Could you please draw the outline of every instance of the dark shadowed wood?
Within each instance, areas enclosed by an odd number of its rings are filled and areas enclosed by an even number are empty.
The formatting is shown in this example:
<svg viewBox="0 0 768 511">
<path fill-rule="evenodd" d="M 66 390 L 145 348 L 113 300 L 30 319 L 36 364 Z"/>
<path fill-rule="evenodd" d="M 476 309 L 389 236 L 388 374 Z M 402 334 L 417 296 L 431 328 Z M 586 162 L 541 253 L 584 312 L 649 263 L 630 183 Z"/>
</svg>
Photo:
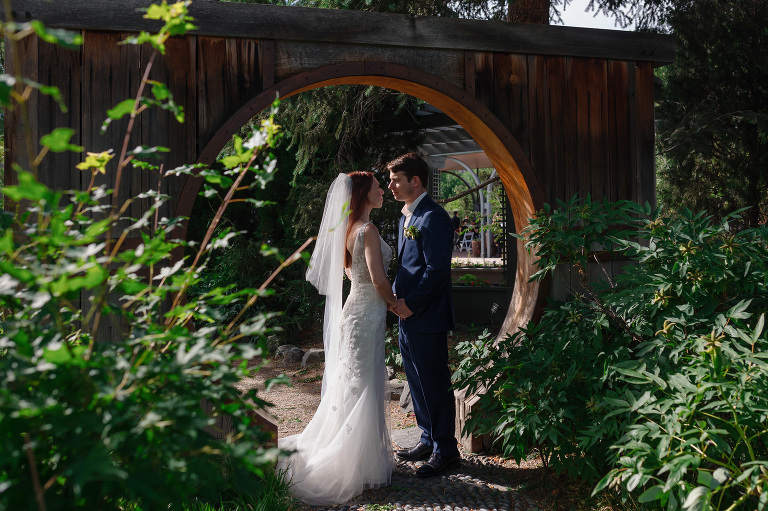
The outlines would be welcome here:
<svg viewBox="0 0 768 511">
<path fill-rule="evenodd" d="M 590 120 L 589 95 L 588 85 L 590 80 L 589 73 L 589 59 L 579 58 L 572 61 L 572 81 L 570 86 L 575 93 L 576 111 L 576 160 L 577 186 L 576 193 L 583 197 L 590 192 L 591 178 L 591 153 L 589 124 Z"/>
<path fill-rule="evenodd" d="M 628 109 L 627 118 L 629 149 L 629 185 L 630 191 L 629 195 L 632 200 L 637 201 L 640 195 L 639 188 L 640 171 L 638 149 L 638 119 L 642 116 L 642 112 L 638 113 L 637 89 L 636 91 L 637 82 L 636 78 L 637 66 L 633 62 L 630 68 L 628 66 L 627 89 Z"/>
<path fill-rule="evenodd" d="M 567 88 L 565 72 L 566 68 L 566 59 L 562 57 L 547 57 L 546 61 L 548 81 L 548 88 L 547 92 L 549 109 L 547 117 L 549 118 L 546 136 L 549 142 L 546 150 L 549 166 L 552 170 L 552 197 L 561 198 L 567 197 L 568 174 L 572 170 L 565 160 L 563 129 L 562 124 L 565 114 L 564 98 Z"/>
<path fill-rule="evenodd" d="M 654 118 L 654 110 L 653 106 L 654 98 L 654 78 L 652 65 L 646 63 L 637 63 L 636 81 L 637 123 L 637 142 L 638 168 L 639 172 L 638 179 L 638 196 L 636 200 L 641 204 L 648 202 L 655 205 L 655 189 Z"/>
<path fill-rule="evenodd" d="M 61 107 L 49 97 L 43 95 L 38 103 L 39 137 L 51 132 L 56 128 L 70 127 L 75 130 L 70 142 L 77 145 L 83 144 L 80 130 L 81 94 L 80 51 L 64 49 L 58 46 L 40 41 L 39 68 L 38 79 L 41 83 L 53 85 L 59 89 L 63 103 L 66 105 L 66 112 L 62 111 Z M 81 160 L 81 153 L 68 152 L 50 153 L 42 160 L 39 170 L 39 174 L 47 186 L 57 190 L 80 189 L 82 172 L 75 167 Z"/>
<path fill-rule="evenodd" d="M 200 143 L 198 150 L 198 156 L 205 144 L 232 114 L 261 90 L 261 77 L 259 76 L 258 41 L 250 39 L 233 39 L 214 37 L 198 37 L 198 76 L 197 81 L 199 106 L 198 104 L 197 138 Z"/>
<path fill-rule="evenodd" d="M 82 136 L 83 144 L 87 151 L 96 153 L 111 149 L 115 151 L 115 156 L 107 167 L 107 176 L 97 176 L 96 185 L 105 185 L 109 188 L 113 188 L 119 155 L 128 123 L 128 116 L 111 123 L 105 133 L 101 133 L 102 124 L 107 117 L 107 111 L 125 99 L 134 98 L 140 82 L 141 47 L 117 44 L 128 35 L 114 32 L 93 32 L 85 31 L 82 52 L 82 83 L 84 99 L 82 103 Z M 123 182 L 119 191 L 119 204 L 131 197 L 131 185 Z M 132 133 L 128 147 L 132 149 L 139 144 L 141 127 L 137 125 Z M 83 179 L 87 181 L 91 176 L 87 172 Z"/>
<path fill-rule="evenodd" d="M 571 81 L 573 74 L 573 58 L 565 58 L 563 74 L 563 81 L 564 85 L 563 100 L 562 134 L 563 140 L 563 171 L 565 174 L 565 192 L 562 200 L 569 200 L 574 194 L 578 193 L 578 177 L 577 173 L 578 161 L 577 151 L 576 116 L 577 96 L 571 85 Z"/>
<path fill-rule="evenodd" d="M 607 158 L 608 145 L 607 132 L 607 78 L 606 63 L 602 60 L 590 59 L 588 63 L 589 68 L 588 73 L 589 80 L 587 84 L 589 105 L 589 135 L 591 174 L 591 180 L 590 193 L 595 197 L 608 197 L 610 188 L 612 176 L 608 173 Z"/>
<path fill-rule="evenodd" d="M 508 102 L 509 114 L 505 116 L 508 120 L 511 132 L 520 142 L 526 154 L 530 157 L 529 124 L 528 82 L 528 58 L 523 55 L 508 55 L 504 61 L 508 62 L 509 70 L 508 75 L 504 76 L 503 65 L 499 70 L 499 80 L 504 82 L 509 97 Z M 497 93 L 497 98 L 501 95 Z"/>
<path fill-rule="evenodd" d="M 273 86 L 275 82 L 275 64 L 276 54 L 275 41 L 270 39 L 262 39 L 259 43 L 259 57 L 260 67 L 259 67 L 262 77 L 262 90 L 265 90 Z"/>
<path fill-rule="evenodd" d="M 29 170 L 31 161 L 36 157 L 37 150 L 37 143 L 32 149 L 33 155 L 29 157 L 29 152 L 26 141 L 25 134 L 28 126 L 34 141 L 39 140 L 38 120 L 39 119 L 37 101 L 29 101 L 27 111 L 28 121 L 25 125 L 19 106 L 5 109 L 6 116 L 5 121 L 6 127 L 4 131 L 6 156 L 5 160 L 4 185 L 17 185 L 16 173 L 12 171 L 11 163 L 16 162 L 23 168 Z M 34 37 L 28 37 L 18 42 L 18 52 L 21 57 L 19 63 L 11 49 L 11 43 L 6 37 L 5 42 L 5 64 L 7 72 L 14 75 L 18 72 L 22 75 L 36 81 L 38 80 L 38 48 L 39 40 Z M 21 94 L 24 90 L 22 84 L 17 83 L 16 90 Z M 11 207 L 10 201 L 6 201 L 5 208 Z M 38 94 L 34 93 L 33 98 Z"/>
<path fill-rule="evenodd" d="M 471 51 L 464 51 L 464 86 L 465 90 L 470 96 L 475 97 L 475 53 Z"/>
<path fill-rule="evenodd" d="M 459 50 L 448 50 L 390 47 L 373 46 L 371 45 L 348 47 L 341 51 L 342 45 L 335 43 L 316 43 L 309 45 L 303 42 L 281 41 L 276 43 L 275 76 L 278 81 L 307 70 L 333 64 L 367 61 L 377 61 L 410 65 L 427 72 L 439 75 L 457 87 L 464 88 L 464 67 L 463 62 L 464 52 Z"/>
<path fill-rule="evenodd" d="M 529 85 L 528 89 L 530 152 L 531 165 L 542 175 L 542 192 L 547 203 L 552 203 L 551 194 L 551 174 L 547 164 L 543 138 L 545 127 L 542 116 L 545 109 L 546 81 L 544 62 L 543 56 L 528 56 Z"/>
<path fill-rule="evenodd" d="M 166 84 L 174 97 L 174 101 L 184 107 L 184 122 L 180 124 L 170 112 L 157 108 L 150 109 L 141 116 L 141 144 L 149 146 L 161 146 L 169 148 L 170 152 L 162 154 L 160 159 L 146 159 L 154 165 L 161 165 L 164 173 L 178 167 L 195 161 L 198 153 L 196 140 L 197 110 L 197 89 L 195 79 L 197 66 L 196 57 L 197 37 L 175 38 L 168 41 L 166 55 L 156 55 L 151 74 L 150 79 Z M 176 198 L 180 193 L 185 180 L 180 177 L 166 177 L 158 184 L 158 172 L 134 171 L 131 174 L 142 174 L 141 183 L 141 191 L 158 190 Z M 176 204 L 168 203 L 159 212 L 159 217 L 171 217 Z M 146 63 L 150 52 L 143 52 L 142 59 Z M 144 95 L 151 97 L 149 88 Z"/>
<path fill-rule="evenodd" d="M 492 53 L 478 52 L 475 55 L 474 71 L 475 79 L 475 98 L 485 106 L 490 108 L 493 103 L 494 85 L 493 81 L 494 71 L 493 66 L 494 62 Z"/>
<path fill-rule="evenodd" d="M 199 34 L 207 35 L 248 38 L 263 38 L 287 41 L 333 42 L 416 48 L 434 48 L 553 55 L 574 55 L 629 60 L 645 60 L 660 63 L 671 62 L 674 57 L 674 38 L 664 35 L 556 26 L 517 24 L 501 22 L 432 17 L 417 17 L 395 14 L 220 2 L 209 0 L 199 0 L 192 3 L 190 12 L 195 18 Z M 151 4 L 151 0 L 124 0 L 117 9 L 110 3 L 91 0 L 71 0 L 55 2 L 44 0 L 14 0 L 13 4 L 17 19 L 24 21 L 28 16 L 53 26 L 102 30 L 136 31 L 159 25 L 142 19 L 138 10 Z"/>
<path fill-rule="evenodd" d="M 140 69 L 141 59 L 141 47 L 117 44 L 129 34 L 110 32 L 93 32 L 85 31 L 82 51 L 82 144 L 88 152 L 97 153 L 111 149 L 115 151 L 115 156 L 107 166 L 106 176 L 99 174 L 95 181 L 96 186 L 102 185 L 114 189 L 116 175 L 117 163 L 128 123 L 128 117 L 112 122 L 104 134 L 100 133 L 102 125 L 107 116 L 107 111 L 123 100 L 134 97 L 141 79 Z M 101 317 L 96 334 L 97 339 L 118 339 L 122 337 L 123 326 L 118 315 L 110 315 Z M 119 193 L 119 200 L 121 204 L 131 196 L 137 178 L 128 171 L 124 175 Z M 132 134 L 128 148 L 132 148 L 139 144 L 142 126 L 138 125 Z M 122 223 L 112 233 L 113 238 L 118 237 L 128 223 Z M 86 186 L 90 181 L 90 171 L 86 171 L 81 177 L 81 182 Z M 89 303 L 87 291 L 82 297 L 83 304 Z M 132 214 L 140 214 L 139 210 L 134 207 Z"/>
<path fill-rule="evenodd" d="M 628 63 L 617 61 L 608 61 L 608 90 L 609 94 L 608 111 L 608 130 L 609 150 L 608 171 L 612 177 L 613 183 L 609 190 L 609 199 L 614 201 L 621 197 L 631 197 L 631 191 L 629 185 L 629 180 L 631 167 L 630 163 L 628 114 L 627 77 L 627 69 Z"/>
</svg>

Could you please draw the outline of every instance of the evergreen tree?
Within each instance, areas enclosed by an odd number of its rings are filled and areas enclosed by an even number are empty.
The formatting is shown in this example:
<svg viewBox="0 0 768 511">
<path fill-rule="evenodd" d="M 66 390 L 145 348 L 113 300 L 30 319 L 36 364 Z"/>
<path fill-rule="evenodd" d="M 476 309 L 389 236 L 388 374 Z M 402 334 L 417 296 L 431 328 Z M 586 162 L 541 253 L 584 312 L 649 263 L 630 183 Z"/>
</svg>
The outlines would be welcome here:
<svg viewBox="0 0 768 511">
<path fill-rule="evenodd" d="M 659 120 L 658 141 L 660 155 L 659 178 L 659 196 L 662 203 L 675 207 L 686 207 L 695 211 L 704 210 L 718 218 L 741 208 L 749 208 L 745 213 L 745 223 L 752 227 L 764 222 L 768 205 L 768 31 L 765 26 L 768 15 L 768 0 L 687 0 L 678 4 L 668 21 L 680 41 L 675 62 L 660 71 L 666 82 L 664 95 L 657 112 Z"/>
<path fill-rule="evenodd" d="M 560 24 L 562 12 L 572 4 L 573 0 L 221 0 L 248 3 L 267 4 L 397 13 L 422 16 L 444 16 L 477 19 L 498 20 L 517 23 L 548 24 L 552 21 Z M 663 24 L 664 16 L 672 0 L 590 0 L 584 11 L 599 13 L 615 19 L 617 26 L 624 28 L 633 24 L 639 30 L 656 29 Z"/>
</svg>

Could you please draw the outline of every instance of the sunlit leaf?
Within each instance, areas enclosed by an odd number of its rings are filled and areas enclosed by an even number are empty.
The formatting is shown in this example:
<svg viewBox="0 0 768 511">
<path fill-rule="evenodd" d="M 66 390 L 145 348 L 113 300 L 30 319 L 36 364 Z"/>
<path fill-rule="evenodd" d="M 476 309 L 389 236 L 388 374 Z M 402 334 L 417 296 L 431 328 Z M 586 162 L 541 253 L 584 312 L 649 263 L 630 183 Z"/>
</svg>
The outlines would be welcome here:
<svg viewBox="0 0 768 511">
<path fill-rule="evenodd" d="M 75 49 L 83 44 L 83 37 L 81 33 L 62 29 L 56 29 L 45 27 L 43 23 L 37 20 L 32 20 L 30 24 L 39 38 L 49 43 L 56 44 L 69 49 Z"/>
<path fill-rule="evenodd" d="M 74 133 L 74 130 L 70 128 L 57 128 L 51 133 L 43 136 L 40 141 L 41 145 L 48 147 L 51 151 L 56 153 L 65 151 L 82 152 L 83 147 L 72 144 L 70 144 L 70 140 Z"/>
</svg>

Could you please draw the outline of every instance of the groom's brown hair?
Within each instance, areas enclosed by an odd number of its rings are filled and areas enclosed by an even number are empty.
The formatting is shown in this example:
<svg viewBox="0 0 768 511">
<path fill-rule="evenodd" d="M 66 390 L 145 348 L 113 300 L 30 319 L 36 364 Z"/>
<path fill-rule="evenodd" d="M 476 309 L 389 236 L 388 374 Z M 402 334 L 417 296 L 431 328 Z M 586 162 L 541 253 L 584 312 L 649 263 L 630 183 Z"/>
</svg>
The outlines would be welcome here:
<svg viewBox="0 0 768 511">
<path fill-rule="evenodd" d="M 430 173 L 428 163 L 417 153 L 411 152 L 400 156 L 391 161 L 387 165 L 387 170 L 393 173 L 397 173 L 401 172 L 405 174 L 409 183 L 415 175 L 419 178 L 423 188 L 427 188 L 428 178 Z"/>
</svg>

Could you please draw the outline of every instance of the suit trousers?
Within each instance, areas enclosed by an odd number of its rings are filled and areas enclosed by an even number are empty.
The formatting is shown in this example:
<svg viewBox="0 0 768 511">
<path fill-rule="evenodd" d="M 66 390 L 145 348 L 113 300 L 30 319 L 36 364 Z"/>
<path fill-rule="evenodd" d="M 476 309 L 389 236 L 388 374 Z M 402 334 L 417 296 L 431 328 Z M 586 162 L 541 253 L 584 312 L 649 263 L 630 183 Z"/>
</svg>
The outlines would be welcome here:
<svg viewBox="0 0 768 511">
<path fill-rule="evenodd" d="M 458 455 L 457 442 L 455 438 L 455 403 L 453 391 L 450 389 L 451 377 L 448 361 L 447 332 L 429 333 L 419 333 L 409 332 L 400 321 L 399 345 L 407 380 L 409 385 L 417 423 L 422 430 L 420 442 L 433 447 L 433 452 L 450 457 Z"/>
</svg>

